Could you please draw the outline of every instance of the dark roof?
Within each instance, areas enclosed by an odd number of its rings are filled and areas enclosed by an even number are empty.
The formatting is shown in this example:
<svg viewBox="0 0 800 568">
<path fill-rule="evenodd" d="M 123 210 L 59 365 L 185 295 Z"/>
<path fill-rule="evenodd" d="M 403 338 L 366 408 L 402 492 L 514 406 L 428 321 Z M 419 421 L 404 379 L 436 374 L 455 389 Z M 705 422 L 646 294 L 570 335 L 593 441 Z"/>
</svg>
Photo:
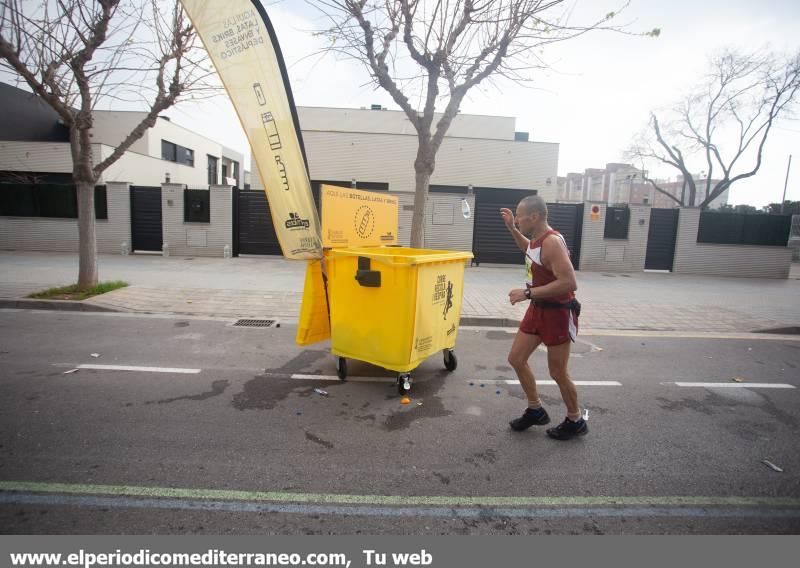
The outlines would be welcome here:
<svg viewBox="0 0 800 568">
<path fill-rule="evenodd" d="M 29 92 L 0 82 L 0 139 L 4 140 L 38 142 L 69 142 L 69 129 L 58 122 L 60 118 L 54 110 L 37 96 Z"/>
</svg>

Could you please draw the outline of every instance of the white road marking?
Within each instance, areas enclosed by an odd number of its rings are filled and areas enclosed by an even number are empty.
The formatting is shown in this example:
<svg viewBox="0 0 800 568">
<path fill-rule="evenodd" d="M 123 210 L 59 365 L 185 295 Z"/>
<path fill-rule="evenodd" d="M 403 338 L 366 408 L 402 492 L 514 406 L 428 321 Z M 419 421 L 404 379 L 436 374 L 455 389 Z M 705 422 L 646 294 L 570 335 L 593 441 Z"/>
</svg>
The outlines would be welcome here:
<svg viewBox="0 0 800 568">
<path fill-rule="evenodd" d="M 737 339 L 752 341 L 800 341 L 800 335 L 730 332 L 691 330 L 682 331 L 670 330 L 657 331 L 653 330 L 626 330 L 582 328 L 579 332 L 578 338 L 579 342 L 582 337 L 590 336 L 599 337 L 634 337 L 680 339 L 705 339 L 714 340 Z M 488 331 L 500 331 L 514 336 L 518 331 L 517 327 L 477 326 L 460 326 L 458 331 L 469 331 L 478 333 Z"/>
<path fill-rule="evenodd" d="M 322 375 L 300 374 L 292 374 L 289 378 L 297 380 L 312 380 L 339 381 L 338 376 Z M 347 382 L 385 382 L 392 383 L 397 380 L 392 377 L 375 377 L 360 376 L 356 377 L 348 377 Z M 573 381 L 576 386 L 622 386 L 622 384 L 616 381 Z M 488 384 L 495 385 L 506 384 L 510 385 L 515 384 L 519 384 L 519 380 L 507 379 L 494 379 L 480 380 L 476 379 L 472 381 L 476 384 Z M 537 380 L 537 385 L 555 386 L 556 382 L 552 380 Z"/>
<path fill-rule="evenodd" d="M 348 376 L 346 380 L 348 382 L 379 382 L 392 383 L 396 382 L 396 377 L 381 377 L 359 376 Z M 295 380 L 321 380 L 335 382 L 339 382 L 340 380 L 338 376 L 305 374 L 293 374 L 289 377 Z"/>
<path fill-rule="evenodd" d="M 738 383 L 706 382 L 675 382 L 674 384 L 680 387 L 692 387 L 715 388 L 763 388 L 786 389 L 795 389 L 796 387 L 790 384 L 780 383 L 750 383 L 746 382 Z"/>
<path fill-rule="evenodd" d="M 151 372 L 181 374 L 197 374 L 201 372 L 201 369 L 183 368 L 154 367 L 140 366 L 112 365 L 83 364 L 78 366 L 79 369 L 103 370 L 120 371 Z"/>
<path fill-rule="evenodd" d="M 616 337 L 642 337 L 659 338 L 723 340 L 730 339 L 754 341 L 800 341 L 800 335 L 756 333 L 702 331 L 666 331 L 632 330 L 594 329 L 581 329 L 579 336 L 593 336 Z"/>
<path fill-rule="evenodd" d="M 572 381 L 577 386 L 622 386 L 621 382 L 615 381 Z M 495 384 L 493 385 L 501 384 L 514 385 L 519 384 L 519 381 L 514 379 L 490 379 L 488 380 L 479 380 L 471 381 L 477 384 Z M 536 380 L 537 386 L 555 386 L 558 384 L 553 380 Z"/>
</svg>

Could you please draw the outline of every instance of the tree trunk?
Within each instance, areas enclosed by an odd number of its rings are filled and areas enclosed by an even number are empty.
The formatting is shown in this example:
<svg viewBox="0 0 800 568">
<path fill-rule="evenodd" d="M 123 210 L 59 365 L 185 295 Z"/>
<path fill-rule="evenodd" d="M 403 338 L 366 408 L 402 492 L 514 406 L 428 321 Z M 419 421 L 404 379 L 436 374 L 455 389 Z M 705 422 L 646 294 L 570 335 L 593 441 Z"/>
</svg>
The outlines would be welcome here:
<svg viewBox="0 0 800 568">
<path fill-rule="evenodd" d="M 79 267 L 78 288 L 83 289 L 90 288 L 96 285 L 98 280 L 95 212 L 94 199 L 94 184 L 90 182 L 77 182 L 79 241 Z"/>
<path fill-rule="evenodd" d="M 433 149 L 427 144 L 420 143 L 415 164 L 415 188 L 414 209 L 412 221 L 411 236 L 411 248 L 424 248 L 425 222 L 425 214 L 428 191 L 431 177 L 435 167 L 435 159 L 433 155 Z"/>
<path fill-rule="evenodd" d="M 96 235 L 96 224 L 94 202 L 94 185 L 98 178 L 94 171 L 93 158 L 91 142 L 92 116 L 90 111 L 82 110 L 75 115 L 74 122 L 70 130 L 70 146 L 73 164 L 72 178 L 77 190 L 79 241 L 79 264 L 78 285 L 79 289 L 87 289 L 95 286 L 98 282 Z M 89 108 L 85 101 L 84 108 Z"/>
</svg>

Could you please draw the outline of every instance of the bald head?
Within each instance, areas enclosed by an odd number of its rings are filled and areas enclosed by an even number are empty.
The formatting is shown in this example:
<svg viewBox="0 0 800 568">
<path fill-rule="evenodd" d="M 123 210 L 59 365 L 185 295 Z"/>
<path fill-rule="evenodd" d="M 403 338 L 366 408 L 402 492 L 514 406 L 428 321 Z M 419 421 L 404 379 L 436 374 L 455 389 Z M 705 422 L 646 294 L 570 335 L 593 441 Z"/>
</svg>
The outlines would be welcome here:
<svg viewBox="0 0 800 568">
<path fill-rule="evenodd" d="M 537 195 L 533 195 L 523 198 L 519 203 L 519 207 L 521 207 L 525 214 L 530 215 L 534 213 L 539 213 L 545 220 L 548 215 L 548 211 L 546 203 L 542 197 Z"/>
</svg>

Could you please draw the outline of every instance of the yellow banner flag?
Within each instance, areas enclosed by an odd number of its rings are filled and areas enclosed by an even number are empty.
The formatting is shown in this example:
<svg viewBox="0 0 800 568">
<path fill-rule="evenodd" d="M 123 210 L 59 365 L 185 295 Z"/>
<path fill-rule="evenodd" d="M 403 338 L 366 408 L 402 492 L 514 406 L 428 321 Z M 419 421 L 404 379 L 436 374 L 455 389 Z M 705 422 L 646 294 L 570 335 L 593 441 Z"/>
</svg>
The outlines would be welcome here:
<svg viewBox="0 0 800 568">
<path fill-rule="evenodd" d="M 286 70 L 275 33 L 265 11 L 258 0 L 228 0 L 224 2 L 208 0 L 180 0 L 212 60 L 239 117 L 252 149 L 256 166 L 264 185 L 276 234 L 285 257 L 291 259 L 305 259 L 322 258 L 319 220 L 311 189 L 300 128 Z"/>
<path fill-rule="evenodd" d="M 398 197 L 385 193 L 369 192 L 336 186 L 322 185 L 321 190 L 322 212 L 324 233 L 323 242 L 324 247 L 331 248 L 393 245 L 397 243 L 398 220 Z"/>
</svg>

